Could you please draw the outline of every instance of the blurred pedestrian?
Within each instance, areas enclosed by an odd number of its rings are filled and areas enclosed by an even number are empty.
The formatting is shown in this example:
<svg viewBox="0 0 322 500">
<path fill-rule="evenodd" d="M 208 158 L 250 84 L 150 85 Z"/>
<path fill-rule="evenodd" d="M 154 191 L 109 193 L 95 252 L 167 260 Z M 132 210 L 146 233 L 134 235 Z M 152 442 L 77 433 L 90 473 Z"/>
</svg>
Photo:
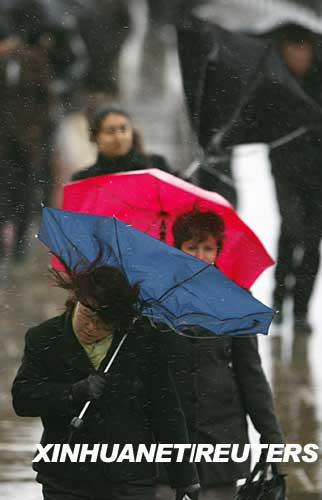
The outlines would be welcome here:
<svg viewBox="0 0 322 500">
<path fill-rule="evenodd" d="M 320 257 L 320 245 L 322 234 L 322 170 L 321 166 L 322 144 L 321 125 L 317 123 L 317 119 L 308 113 L 303 119 L 303 101 L 289 88 L 277 82 L 271 77 L 264 80 L 244 110 L 239 133 L 235 134 L 234 143 L 264 142 L 271 143 L 298 130 L 299 126 L 306 126 L 306 134 L 300 134 L 289 142 L 272 149 L 271 154 L 272 174 L 274 179 L 281 221 L 273 297 L 274 309 L 280 311 L 275 320 L 278 324 L 283 322 L 285 300 L 290 297 L 293 303 L 294 329 L 296 333 L 311 333 L 312 327 L 308 319 L 309 305 L 319 267 Z M 286 25 L 271 34 L 280 57 L 295 81 L 307 98 L 312 100 L 315 112 L 322 104 L 322 71 L 316 38 L 311 32 L 297 25 Z"/>
<path fill-rule="evenodd" d="M 85 84 L 90 92 L 104 92 L 110 95 L 117 96 L 119 92 L 120 83 L 119 78 L 119 60 L 123 46 L 130 33 L 131 27 L 131 20 L 129 4 L 126 0 L 93 0 L 94 10 L 93 15 L 86 19 L 85 18 L 80 21 L 80 27 L 81 33 L 86 45 L 89 57 L 89 64 Z"/>
<path fill-rule="evenodd" d="M 86 77 L 88 68 L 88 55 L 85 43 L 80 34 L 79 21 L 74 9 L 70 6 L 66 0 L 59 1 L 53 0 L 51 7 L 42 0 L 17 0 L 10 10 L 15 30 L 21 39 L 30 46 L 37 46 L 45 52 L 50 62 L 52 71 L 51 86 L 53 92 L 62 104 L 69 110 L 72 105 L 76 91 L 80 89 Z"/>
<path fill-rule="evenodd" d="M 197 338 L 199 332 L 194 329 L 189 336 L 167 336 L 170 364 L 187 422 L 190 440 L 194 443 L 208 443 L 214 446 L 220 443 L 238 444 L 242 447 L 249 442 L 247 416 L 249 416 L 260 436 L 261 443 L 283 443 L 283 437 L 274 410 L 272 394 L 261 365 L 261 361 L 258 349 L 257 338 L 253 336 Z M 172 230 L 176 247 L 214 266 L 225 237 L 225 229 L 223 219 L 213 211 L 192 210 L 178 216 L 173 225 Z M 239 463 L 230 460 L 226 463 L 216 463 L 202 462 L 197 464 L 201 487 L 200 500 L 232 500 L 236 491 L 236 482 L 249 474 L 250 459 Z M 174 498 L 170 488 L 160 483 L 158 494 L 158 500 L 169 500 Z M 207 337 L 207 330 L 199 331 L 202 337 Z M 165 483 L 164 471 L 160 478 L 160 482 Z"/>
<path fill-rule="evenodd" d="M 99 175 L 150 168 L 158 168 L 164 170 L 169 171 L 168 165 L 165 159 L 159 155 L 145 153 L 140 134 L 134 125 L 131 117 L 126 111 L 120 108 L 108 106 L 100 109 L 94 114 L 90 128 L 90 138 L 97 146 L 98 152 L 98 156 L 95 164 L 74 174 L 71 180 L 78 180 Z"/>
<path fill-rule="evenodd" d="M 86 401 L 92 401 L 82 425 L 76 433 L 74 441 L 92 446 L 96 443 L 107 443 L 110 450 L 114 444 L 132 444 L 135 454 L 140 442 L 148 447 L 154 442 L 173 443 L 188 443 L 185 421 L 169 370 L 162 334 L 144 317 L 137 318 L 137 308 L 139 285 L 130 285 L 120 270 L 108 265 L 102 266 L 94 262 L 88 268 L 65 275 L 55 273 L 57 285 L 70 290 L 70 297 L 66 304 L 66 312 L 27 331 L 25 350 L 21 366 L 13 384 L 13 403 L 16 413 L 20 416 L 41 417 L 44 427 L 42 445 L 67 442 L 71 418 L 79 413 Z M 108 498 L 112 500 L 154 500 L 156 467 L 152 461 L 129 462 L 125 460 L 112 462 L 92 461 L 90 456 L 85 462 L 67 460 L 63 462 L 41 460 L 34 464 L 38 480 L 43 486 L 44 500 L 102 500 Z M 177 499 L 181 500 L 187 492 L 192 492 L 197 499 L 198 484 L 195 465 L 187 461 L 179 463 L 172 460 L 167 466 L 172 487 L 177 489 Z M 129 334 L 106 374 L 102 373 L 125 333 Z"/>
<path fill-rule="evenodd" d="M 312 328 L 308 318 L 308 309 L 320 263 L 320 245 L 322 234 L 322 169 L 321 165 L 322 145 L 321 128 L 310 130 L 303 136 L 293 141 L 288 145 L 277 149 L 271 154 L 272 169 L 281 219 L 277 264 L 275 274 L 274 308 L 280 311 L 277 321 L 283 321 L 283 306 L 287 296 L 293 297 L 294 332 L 310 333 Z M 318 60 L 313 34 L 299 27 L 289 26 L 280 31 L 278 38 L 278 46 L 282 58 L 291 73 L 307 94 L 312 97 L 321 105 L 322 101 L 321 87 L 322 83 L 322 75 L 321 64 Z M 291 128 L 297 114 L 296 105 L 285 95 L 276 95 L 272 94 L 266 97 L 265 116 L 265 128 L 280 129 L 279 137 Z M 273 108 L 270 113 L 266 113 L 268 106 Z M 294 123 L 293 130 L 297 127 Z"/>
<path fill-rule="evenodd" d="M 28 226 L 32 217 L 32 206 L 36 188 L 43 188 L 41 180 L 49 182 L 50 173 L 45 179 L 42 173 L 42 160 L 51 127 L 50 113 L 51 105 L 50 80 L 50 70 L 47 57 L 41 49 L 36 47 L 31 47 L 22 42 L 13 32 L 7 33 L 3 31 L 0 42 L 0 119 L 1 123 L 0 136 L 0 232 L 4 231 L 4 227 L 9 221 L 15 225 L 15 234 L 13 248 L 14 259 L 18 262 L 25 258 Z"/>
</svg>

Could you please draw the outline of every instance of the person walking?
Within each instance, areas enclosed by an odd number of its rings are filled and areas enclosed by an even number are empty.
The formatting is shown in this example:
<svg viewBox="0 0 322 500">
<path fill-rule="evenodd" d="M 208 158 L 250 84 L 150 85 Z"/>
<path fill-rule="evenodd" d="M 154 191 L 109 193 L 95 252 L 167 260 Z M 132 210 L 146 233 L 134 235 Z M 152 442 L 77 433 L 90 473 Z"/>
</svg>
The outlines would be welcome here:
<svg viewBox="0 0 322 500">
<path fill-rule="evenodd" d="M 178 338 L 169 334 L 167 340 L 170 364 L 186 418 L 190 438 L 193 443 L 228 444 L 239 444 L 242 449 L 249 442 L 247 416 L 251 418 L 253 424 L 260 435 L 260 442 L 267 444 L 284 442 L 281 430 L 275 414 L 272 394 L 261 365 L 256 336 L 228 337 L 209 337 L 206 330 L 198 331 L 194 327 L 192 331 L 187 328 L 186 335 Z M 213 211 L 191 210 L 178 216 L 172 227 L 175 247 L 200 259 L 214 266 L 225 237 L 225 229 L 223 219 Z M 199 499 L 204 500 L 233 500 L 236 490 L 236 481 L 248 476 L 250 463 L 249 459 L 239 463 L 230 460 L 226 463 L 201 462 L 197 464 L 201 487 Z M 174 496 L 168 486 L 165 471 L 162 469 L 159 480 L 158 500 L 172 500 Z"/>
<path fill-rule="evenodd" d="M 281 219 L 277 264 L 275 272 L 275 286 L 273 294 L 274 308 L 280 312 L 276 319 L 279 324 L 283 321 L 283 307 L 289 295 L 293 300 L 294 329 L 296 333 L 310 333 L 312 329 L 308 316 L 310 299 L 312 295 L 320 261 L 320 245 L 322 234 L 322 172 L 321 163 L 322 145 L 320 128 L 311 128 L 309 123 L 303 123 L 309 127 L 307 133 L 286 146 L 277 149 L 271 153 L 272 170 Z M 322 103 L 321 92 L 322 72 L 318 65 L 313 35 L 306 30 L 291 26 L 280 31 L 278 38 L 278 48 L 284 63 L 305 92 L 318 102 Z M 271 92 L 267 97 L 269 106 L 274 107 L 269 114 L 263 109 L 262 121 L 267 137 L 271 126 L 276 136 L 283 135 L 282 129 L 289 131 L 296 129 L 295 121 L 297 114 L 296 103 L 282 93 L 274 97 Z"/>
<path fill-rule="evenodd" d="M 144 317 L 137 318 L 137 308 L 139 285 L 130 285 L 119 269 L 95 262 L 82 271 L 64 274 L 55 273 L 56 283 L 71 292 L 64 313 L 30 329 L 27 333 L 23 360 L 13 384 L 13 406 L 18 415 L 24 417 L 41 417 L 44 428 L 41 444 L 45 446 L 49 443 L 87 443 L 90 447 L 97 443 L 107 443 L 110 451 L 115 443 L 121 446 L 131 443 L 135 455 L 140 443 L 148 447 L 153 443 L 189 443 L 185 421 L 169 370 L 162 334 Z M 155 495 L 156 464 L 146 459 L 136 463 L 128 460 L 110 462 L 101 460 L 93 461 L 89 457 L 84 461 L 49 462 L 43 459 L 34 463 L 38 481 L 43 485 L 43 500 L 153 500 Z M 187 494 L 193 499 L 197 499 L 199 486 L 195 465 L 187 461 L 177 462 L 172 458 L 167 468 L 171 484 L 180 500 Z M 92 401 L 81 427 L 71 440 L 70 434 L 70 419 L 79 413 L 86 401 Z M 125 333 L 128 335 L 107 374 L 102 373 Z"/>
<path fill-rule="evenodd" d="M 13 32 L 6 30 L 4 25 L 0 22 L 0 86 L 1 90 L 0 105 L 1 130 L 0 137 L 0 258 L 5 255 L 2 247 L 3 237 L 2 233 L 6 224 L 12 223 L 15 229 L 12 253 L 15 262 L 20 262 L 24 260 L 27 254 L 28 242 L 27 234 L 29 225 L 32 219 L 33 202 L 38 189 L 46 195 L 51 184 L 50 162 L 43 163 L 44 150 L 48 148 L 52 124 L 50 114 L 52 103 L 52 96 L 50 88 L 50 69 L 47 56 L 44 51 L 37 47 L 30 46 L 17 37 Z"/>
<path fill-rule="evenodd" d="M 274 75 L 275 68 L 268 68 L 271 74 L 266 75 L 243 110 L 237 124 L 233 126 L 226 139 L 226 145 L 261 142 L 272 145 L 270 156 L 273 177 L 281 220 L 273 296 L 273 307 L 278 313 L 274 321 L 280 325 L 284 320 L 284 305 L 289 297 L 292 301 L 295 333 L 308 334 L 313 330 L 309 318 L 309 306 L 315 283 L 320 261 L 320 245 L 322 234 L 322 180 L 321 155 L 322 151 L 321 120 L 318 116 L 322 100 L 321 88 L 322 80 L 322 73 L 316 38 L 314 34 L 300 26 L 289 24 L 265 35 L 272 40 L 272 48 L 280 59 L 282 67 L 292 78 L 297 91 L 277 80 Z M 294 137 L 277 146 L 275 141 L 286 138 L 290 135 Z"/>
</svg>

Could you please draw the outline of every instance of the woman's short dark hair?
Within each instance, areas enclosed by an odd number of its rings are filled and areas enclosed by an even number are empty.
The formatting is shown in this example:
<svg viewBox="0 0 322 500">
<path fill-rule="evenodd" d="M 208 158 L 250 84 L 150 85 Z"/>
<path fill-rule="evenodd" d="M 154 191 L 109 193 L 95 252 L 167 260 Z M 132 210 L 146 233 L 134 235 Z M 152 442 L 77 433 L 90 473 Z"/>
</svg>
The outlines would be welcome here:
<svg viewBox="0 0 322 500">
<path fill-rule="evenodd" d="M 199 242 L 203 241 L 210 235 L 214 237 L 217 241 L 218 246 L 218 250 L 221 250 L 224 238 L 225 226 L 223 219 L 220 215 L 213 211 L 201 211 L 197 209 L 193 209 L 193 210 L 185 212 L 179 215 L 175 220 L 172 227 L 172 232 L 174 239 L 174 245 L 180 249 L 184 242 L 193 239 Z"/>
<path fill-rule="evenodd" d="M 127 279 L 124 275 L 118 268 L 107 265 L 97 265 L 93 263 L 86 268 L 79 271 L 68 271 L 62 273 L 54 269 L 50 271 L 56 285 L 57 286 L 70 291 L 70 295 L 66 303 L 66 309 L 71 313 L 78 301 L 94 310 L 109 324 L 115 325 L 122 328 L 128 327 L 137 313 L 139 286 L 138 284 L 130 285 Z"/>
<path fill-rule="evenodd" d="M 115 114 L 120 115 L 124 117 L 131 123 L 133 130 L 133 144 L 132 148 L 135 152 L 144 153 L 143 141 L 140 133 L 133 125 L 133 120 L 129 113 L 120 107 L 111 105 L 105 105 L 107 106 L 102 106 L 96 111 L 92 117 L 90 117 L 89 128 L 90 139 L 92 142 L 96 142 L 96 138 L 100 131 L 104 120 L 107 116 L 111 114 Z"/>
</svg>

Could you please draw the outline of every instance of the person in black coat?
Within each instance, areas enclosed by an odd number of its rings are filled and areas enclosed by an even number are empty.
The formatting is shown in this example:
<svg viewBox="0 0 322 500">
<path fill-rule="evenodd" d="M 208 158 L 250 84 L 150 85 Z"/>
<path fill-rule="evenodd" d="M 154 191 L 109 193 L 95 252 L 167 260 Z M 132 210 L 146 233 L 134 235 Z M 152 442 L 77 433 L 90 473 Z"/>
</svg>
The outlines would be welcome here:
<svg viewBox="0 0 322 500">
<path fill-rule="evenodd" d="M 270 156 L 274 181 L 281 220 L 273 300 L 273 308 L 280 313 L 275 318 L 276 323 L 282 323 L 284 306 L 287 299 L 291 299 L 293 303 L 294 331 L 301 334 L 311 333 L 312 328 L 308 318 L 309 306 L 320 263 L 320 245 L 322 234 L 322 170 L 321 166 L 322 144 L 321 124 L 322 82 L 321 64 L 318 58 L 316 41 L 312 33 L 296 25 L 285 25 L 271 35 L 274 39 L 274 46 L 285 68 L 294 78 L 294 82 L 302 92 L 302 98 L 291 89 L 275 80 L 273 72 L 269 78 L 265 78 L 245 107 L 238 123 L 233 127 L 225 143 L 230 145 L 243 143 L 262 142 L 271 144 L 280 139 L 299 130 L 300 127 L 306 127 L 306 133 L 298 136 L 289 142 L 272 149 Z"/>
<path fill-rule="evenodd" d="M 127 171 L 147 169 L 148 168 L 158 168 L 166 171 L 170 170 L 165 159 L 161 156 L 153 154 L 145 154 L 143 148 L 141 139 L 139 133 L 134 127 L 132 120 L 129 114 L 120 108 L 107 106 L 99 110 L 94 116 L 90 125 L 90 139 L 97 145 L 98 151 L 98 156 L 95 164 L 83 170 L 76 172 L 72 177 L 73 181 L 106 174 L 110 174 Z"/>
<path fill-rule="evenodd" d="M 178 338 L 169 334 L 167 340 L 170 363 L 187 421 L 189 436 L 193 443 L 230 444 L 239 444 L 241 448 L 249 442 L 247 419 L 248 414 L 260 436 L 261 444 L 284 443 L 280 427 L 275 414 L 271 391 L 262 368 L 256 336 L 228 337 L 215 337 L 205 330 L 201 332 L 195 330 L 186 332 L 189 336 Z M 175 221 L 172 230 L 176 247 L 210 264 L 214 264 L 224 241 L 224 223 L 221 217 L 213 211 L 204 212 L 193 210 L 179 215 Z M 200 500 L 232 500 L 236 490 L 236 481 L 249 475 L 250 459 L 240 463 L 230 461 L 226 463 L 214 463 L 202 462 L 197 464 L 201 487 Z M 172 500 L 173 496 L 169 488 L 164 485 L 159 485 L 159 500 Z M 165 470 L 159 480 L 165 482 Z M 206 338 L 197 339 L 199 334 Z"/>
<path fill-rule="evenodd" d="M 29 46 L 23 42 L 11 32 L 7 32 L 5 26 L 0 20 L 0 119 L 1 123 L 0 138 L 0 259 L 5 255 L 3 230 L 8 223 L 14 224 L 14 236 L 12 244 L 12 251 L 14 262 L 21 263 L 27 255 L 28 249 L 28 231 L 33 215 L 34 197 L 39 190 L 44 195 L 49 194 L 52 174 L 50 165 L 50 161 L 44 162 L 44 152 L 48 151 L 52 126 L 50 115 L 52 104 L 52 97 L 50 89 L 50 78 L 51 74 L 46 53 L 38 47 Z"/>
<path fill-rule="evenodd" d="M 41 417 L 44 428 L 41 444 L 56 443 L 88 443 L 89 447 L 96 443 L 108 443 L 108 457 L 114 444 L 123 445 L 131 442 L 135 453 L 140 443 L 150 446 L 153 442 L 174 443 L 188 443 L 186 424 L 168 367 L 162 334 L 144 316 L 137 319 L 135 305 L 138 299 L 138 285 L 130 286 L 121 271 L 111 266 L 92 267 L 66 276 L 56 273 L 58 284 L 72 291 L 66 312 L 27 331 L 24 357 L 12 387 L 14 409 L 19 416 Z M 90 458 L 84 462 L 47 462 L 43 459 L 34 464 L 38 481 L 43 484 L 44 500 L 108 499 L 113 500 L 153 500 L 155 492 L 156 464 L 145 460 L 139 463 L 117 462 L 106 463 L 102 461 L 91 462 Z M 173 460 L 167 464 L 171 485 L 177 489 L 178 500 L 192 490 L 192 498 L 197 498 L 198 482 L 195 466 L 187 461 L 177 463 Z M 83 425 L 74 436 L 70 436 L 71 417 L 78 415 L 84 404 L 88 399 L 91 404 L 83 420 Z M 102 373 L 125 333 L 129 333 L 107 374 Z"/>
<path fill-rule="evenodd" d="M 320 245 L 322 234 L 322 168 L 321 163 L 322 145 L 321 124 L 315 129 L 308 113 L 300 124 L 308 127 L 307 133 L 286 146 L 277 149 L 271 153 L 272 169 L 281 219 L 281 226 L 278 247 L 278 256 L 275 274 L 274 307 L 280 311 L 280 322 L 283 318 L 283 308 L 287 295 L 293 299 L 294 330 L 298 333 L 310 333 L 312 328 L 308 318 L 309 304 L 319 267 L 320 257 Z M 322 73 L 315 52 L 314 36 L 305 30 L 289 27 L 288 30 L 281 31 L 279 42 L 281 57 L 306 94 L 316 101 L 321 107 L 322 101 L 321 85 L 322 81 Z M 266 109 L 262 109 L 259 118 L 263 125 L 263 130 L 269 140 L 280 136 L 289 131 L 295 130 L 299 125 L 294 123 L 303 115 L 302 105 L 283 93 L 276 96 L 272 90 L 267 94 Z"/>
</svg>

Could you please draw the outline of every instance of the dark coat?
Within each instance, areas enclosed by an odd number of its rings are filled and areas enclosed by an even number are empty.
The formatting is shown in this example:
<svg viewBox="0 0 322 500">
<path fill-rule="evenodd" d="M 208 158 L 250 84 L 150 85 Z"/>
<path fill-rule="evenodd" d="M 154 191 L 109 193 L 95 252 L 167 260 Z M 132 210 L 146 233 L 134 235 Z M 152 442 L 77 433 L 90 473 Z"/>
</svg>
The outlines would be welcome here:
<svg viewBox="0 0 322 500">
<path fill-rule="evenodd" d="M 124 44 L 130 33 L 132 24 L 129 5 L 126 0 L 96 0 L 88 3 L 93 6 L 93 15 L 80 20 L 80 27 L 81 33 L 86 44 L 89 57 L 89 66 L 86 78 L 86 83 L 93 92 L 117 93 L 119 86 L 119 77 L 118 64 L 120 53 Z"/>
<path fill-rule="evenodd" d="M 97 402 L 90 405 L 82 430 L 78 431 L 74 441 L 78 443 L 106 443 L 110 445 L 132 443 L 135 447 L 140 443 L 148 445 L 155 442 L 172 443 L 187 443 L 187 432 L 184 418 L 168 367 L 161 335 L 147 320 L 140 320 L 129 335 L 112 365 L 108 375 L 109 381 L 104 397 Z M 13 406 L 19 416 L 41 417 L 44 428 L 41 444 L 66 442 L 71 418 L 79 413 L 82 406 L 75 408 L 71 396 L 71 385 L 95 372 L 95 370 L 72 330 L 70 315 L 64 314 L 47 321 L 29 330 L 26 335 L 25 351 L 21 366 L 13 384 Z M 100 463 L 47 463 L 41 461 L 33 466 L 39 474 L 38 478 L 49 477 L 74 480 L 110 480 L 116 482 L 127 482 L 140 479 L 150 479 L 156 476 L 156 463 Z M 181 486 L 197 482 L 195 465 L 187 463 L 170 463 L 168 468 L 171 484 L 175 486 Z M 115 334 L 112 345 L 98 370 L 103 370 L 118 344 L 121 334 Z"/>
<path fill-rule="evenodd" d="M 40 181 L 48 181 L 51 175 L 50 163 L 48 159 L 44 164 L 44 154 L 48 149 L 48 138 L 51 125 L 50 111 L 52 103 L 52 98 L 50 90 L 50 70 L 47 56 L 41 49 L 20 44 L 0 57 L 0 120 L 1 124 L 0 145 L 0 227 L 6 222 L 11 221 L 15 223 L 17 231 L 15 241 L 24 240 L 32 214 L 32 203 L 35 186 L 46 191 L 48 187 Z"/>
<path fill-rule="evenodd" d="M 52 104 L 52 96 L 50 88 L 52 73 L 46 53 L 38 47 L 30 47 L 24 44 L 20 44 L 1 58 L 0 71 L 0 111 L 2 134 L 7 142 L 21 148 L 25 156 L 31 162 L 35 163 L 41 155 L 51 124 L 50 112 Z"/>
<path fill-rule="evenodd" d="M 96 163 L 88 168 L 76 172 L 72 177 L 72 181 L 80 180 L 96 176 L 136 170 L 142 170 L 152 168 L 157 168 L 169 172 L 170 170 L 166 160 L 161 156 L 152 154 L 147 155 L 132 151 L 126 155 L 114 158 L 109 158 L 102 154 L 98 155 Z"/>
<path fill-rule="evenodd" d="M 312 71 L 303 81 L 299 82 L 303 90 L 317 105 L 310 106 L 293 94 L 290 89 L 268 79 L 262 83 L 245 107 L 238 122 L 225 137 L 225 145 L 260 142 L 271 143 L 293 132 L 303 125 L 309 128 L 307 133 L 288 143 L 272 150 L 270 157 L 272 165 L 272 173 L 277 183 L 291 183 L 300 186 L 304 184 L 309 191 L 318 189 L 322 190 L 322 170 L 321 166 L 322 144 L 322 120 L 317 118 L 317 107 L 322 104 L 322 75 L 316 71 Z"/>
<path fill-rule="evenodd" d="M 275 415 L 271 391 L 263 371 L 257 345 L 257 340 L 254 336 L 201 339 L 182 337 L 170 333 L 167 337 L 170 365 L 181 400 L 188 426 L 191 443 L 210 443 L 214 445 L 227 443 L 244 445 L 249 442 L 246 416 L 249 415 L 256 429 L 260 433 L 262 443 L 283 443 L 283 437 Z M 239 463 L 211 463 L 202 462 L 197 466 L 202 487 L 230 482 L 246 477 L 249 471 L 249 462 Z"/>
</svg>

